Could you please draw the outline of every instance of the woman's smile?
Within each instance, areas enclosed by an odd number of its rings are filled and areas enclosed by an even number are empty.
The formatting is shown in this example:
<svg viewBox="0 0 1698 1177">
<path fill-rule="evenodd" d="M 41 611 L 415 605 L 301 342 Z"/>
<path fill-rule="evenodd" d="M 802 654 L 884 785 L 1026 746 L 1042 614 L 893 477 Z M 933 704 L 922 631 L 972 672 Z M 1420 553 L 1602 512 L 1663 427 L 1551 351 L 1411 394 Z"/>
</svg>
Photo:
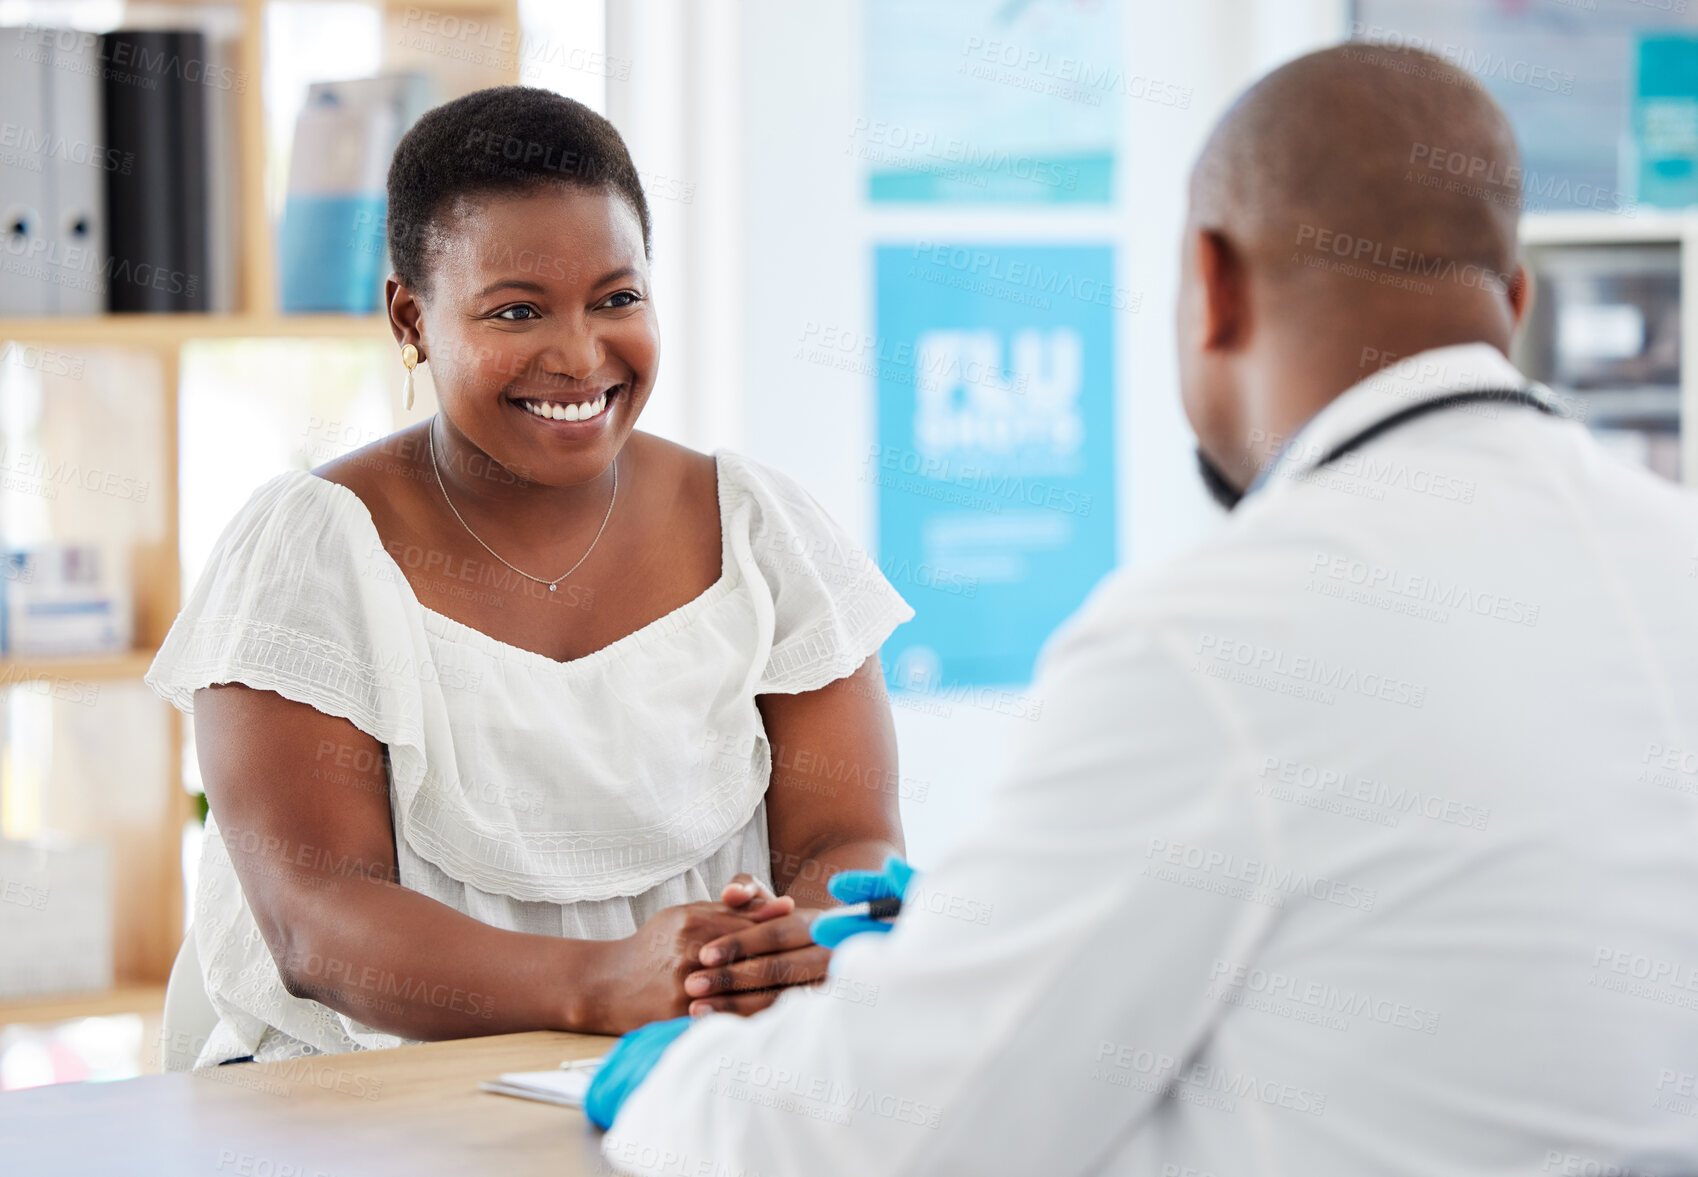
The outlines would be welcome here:
<svg viewBox="0 0 1698 1177">
<path fill-rule="evenodd" d="M 580 436 L 603 427 L 612 415 L 607 411 L 623 386 L 616 385 L 591 398 L 510 398 L 510 401 L 545 428 L 556 434 L 564 428 L 569 436 Z"/>
<path fill-rule="evenodd" d="M 648 286 L 644 217 L 630 197 L 600 188 L 551 183 L 476 195 L 447 206 L 443 220 L 463 246 L 430 254 L 430 314 L 423 301 L 398 284 L 395 293 L 432 369 L 443 413 L 453 423 L 460 442 L 508 470 L 525 470 L 525 480 L 556 488 L 590 484 L 607 472 L 636 425 L 654 385 L 659 353 L 658 325 Z M 572 267 L 526 269 L 504 260 L 550 252 L 574 257 Z"/>
</svg>

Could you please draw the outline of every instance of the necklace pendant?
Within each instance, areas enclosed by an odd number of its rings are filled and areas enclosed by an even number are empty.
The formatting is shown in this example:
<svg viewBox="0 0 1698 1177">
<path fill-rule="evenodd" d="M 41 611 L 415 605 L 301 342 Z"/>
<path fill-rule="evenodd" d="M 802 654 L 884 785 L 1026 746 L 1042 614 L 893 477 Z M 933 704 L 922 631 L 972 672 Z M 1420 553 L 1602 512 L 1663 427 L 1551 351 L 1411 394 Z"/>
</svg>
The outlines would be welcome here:
<svg viewBox="0 0 1698 1177">
<path fill-rule="evenodd" d="M 557 585 L 552 583 L 548 586 L 551 593 L 557 591 Z"/>
</svg>

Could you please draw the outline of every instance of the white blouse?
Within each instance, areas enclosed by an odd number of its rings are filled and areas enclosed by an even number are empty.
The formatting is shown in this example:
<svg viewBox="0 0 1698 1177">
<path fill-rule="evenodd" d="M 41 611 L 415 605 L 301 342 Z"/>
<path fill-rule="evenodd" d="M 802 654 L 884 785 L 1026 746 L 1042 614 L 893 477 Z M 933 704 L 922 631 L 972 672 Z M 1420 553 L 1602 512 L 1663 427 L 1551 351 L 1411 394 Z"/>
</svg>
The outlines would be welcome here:
<svg viewBox="0 0 1698 1177">
<path fill-rule="evenodd" d="M 582 939 L 624 938 L 663 907 L 713 898 L 738 871 L 771 881 L 764 805 L 771 756 L 755 697 L 813 690 L 852 673 L 914 611 L 796 481 L 737 454 L 715 453 L 722 543 L 721 578 L 696 599 L 594 653 L 564 663 L 506 644 L 422 605 L 354 492 L 303 471 L 285 472 L 260 487 L 228 526 L 145 678 L 154 690 L 188 714 L 197 688 L 228 682 L 268 690 L 350 722 L 385 746 L 400 883 L 495 927 Z M 406 1044 L 314 1001 L 289 996 L 242 894 L 226 844 L 249 848 L 280 870 L 326 865 L 313 847 L 263 847 L 256 831 L 222 830 L 209 816 L 193 910 L 193 928 L 207 993 L 221 1020 L 196 1061 L 200 1067 L 251 1054 L 260 1060 Z M 412 979 L 386 977 L 356 986 L 331 962 L 320 962 L 325 973 L 380 1006 Z M 313 772 L 354 779 L 330 754 Z"/>
</svg>

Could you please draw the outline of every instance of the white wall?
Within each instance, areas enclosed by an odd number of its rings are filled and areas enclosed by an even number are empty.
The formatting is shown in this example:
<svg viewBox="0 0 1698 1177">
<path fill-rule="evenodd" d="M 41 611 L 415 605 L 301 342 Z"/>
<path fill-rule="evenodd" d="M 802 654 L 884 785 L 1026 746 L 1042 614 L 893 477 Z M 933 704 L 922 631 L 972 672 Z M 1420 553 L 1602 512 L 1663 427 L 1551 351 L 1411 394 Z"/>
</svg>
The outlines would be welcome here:
<svg viewBox="0 0 1698 1177">
<path fill-rule="evenodd" d="M 1178 553 L 1219 524 L 1194 475 L 1193 440 L 1178 403 L 1172 340 L 1173 300 L 1188 167 L 1210 126 L 1238 90 L 1271 65 L 1343 35 L 1347 0 L 1132 0 L 1125 18 L 1124 68 L 1193 90 L 1188 110 L 1125 99 L 1116 206 L 1100 210 L 875 209 L 865 205 L 859 162 L 847 151 L 854 119 L 862 114 L 864 36 L 857 2 L 609 0 L 609 54 L 633 61 L 630 83 L 609 85 L 609 114 L 628 136 L 642 171 L 676 169 L 694 185 L 694 198 L 657 212 L 657 292 L 663 316 L 665 359 L 656 401 L 668 405 L 650 425 L 701 448 L 728 444 L 800 478 L 852 533 L 870 545 L 876 530 L 873 489 L 862 477 L 873 432 L 874 377 L 797 358 L 810 327 L 873 335 L 872 247 L 875 242 L 1076 239 L 1112 243 L 1121 258 L 1117 284 L 1143 296 L 1139 313 L 1120 316 L 1117 354 L 1120 561 L 1137 566 Z M 924 864 L 970 821 L 986 783 L 1000 769 L 1019 720 L 957 704 L 946 717 L 898 705 L 903 775 L 930 786 L 924 803 L 904 806 L 910 854 Z"/>
<path fill-rule="evenodd" d="M 609 0 L 606 19 L 607 51 L 613 70 L 606 83 L 606 113 L 625 136 L 649 197 L 653 236 L 653 290 L 662 333 L 662 370 L 642 421 L 645 429 L 701 449 L 742 448 L 743 381 L 738 301 L 742 291 L 739 216 L 741 198 L 739 145 L 745 131 L 738 75 L 743 44 L 736 0 Z"/>
</svg>

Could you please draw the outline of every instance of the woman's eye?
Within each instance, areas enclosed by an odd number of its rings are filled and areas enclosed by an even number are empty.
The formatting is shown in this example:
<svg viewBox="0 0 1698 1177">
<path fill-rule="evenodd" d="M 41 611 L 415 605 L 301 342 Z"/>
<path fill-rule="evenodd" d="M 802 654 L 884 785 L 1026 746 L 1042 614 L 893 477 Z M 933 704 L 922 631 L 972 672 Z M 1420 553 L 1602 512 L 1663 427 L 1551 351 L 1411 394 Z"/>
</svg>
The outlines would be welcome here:
<svg viewBox="0 0 1698 1177">
<path fill-rule="evenodd" d="M 526 321 L 540 316 L 536 309 L 528 304 L 517 304 L 498 311 L 494 317 L 511 321 Z"/>
<path fill-rule="evenodd" d="M 634 305 L 642 300 L 642 296 L 634 291 L 621 291 L 609 297 L 604 305 L 614 309 L 623 309 Z"/>
</svg>

